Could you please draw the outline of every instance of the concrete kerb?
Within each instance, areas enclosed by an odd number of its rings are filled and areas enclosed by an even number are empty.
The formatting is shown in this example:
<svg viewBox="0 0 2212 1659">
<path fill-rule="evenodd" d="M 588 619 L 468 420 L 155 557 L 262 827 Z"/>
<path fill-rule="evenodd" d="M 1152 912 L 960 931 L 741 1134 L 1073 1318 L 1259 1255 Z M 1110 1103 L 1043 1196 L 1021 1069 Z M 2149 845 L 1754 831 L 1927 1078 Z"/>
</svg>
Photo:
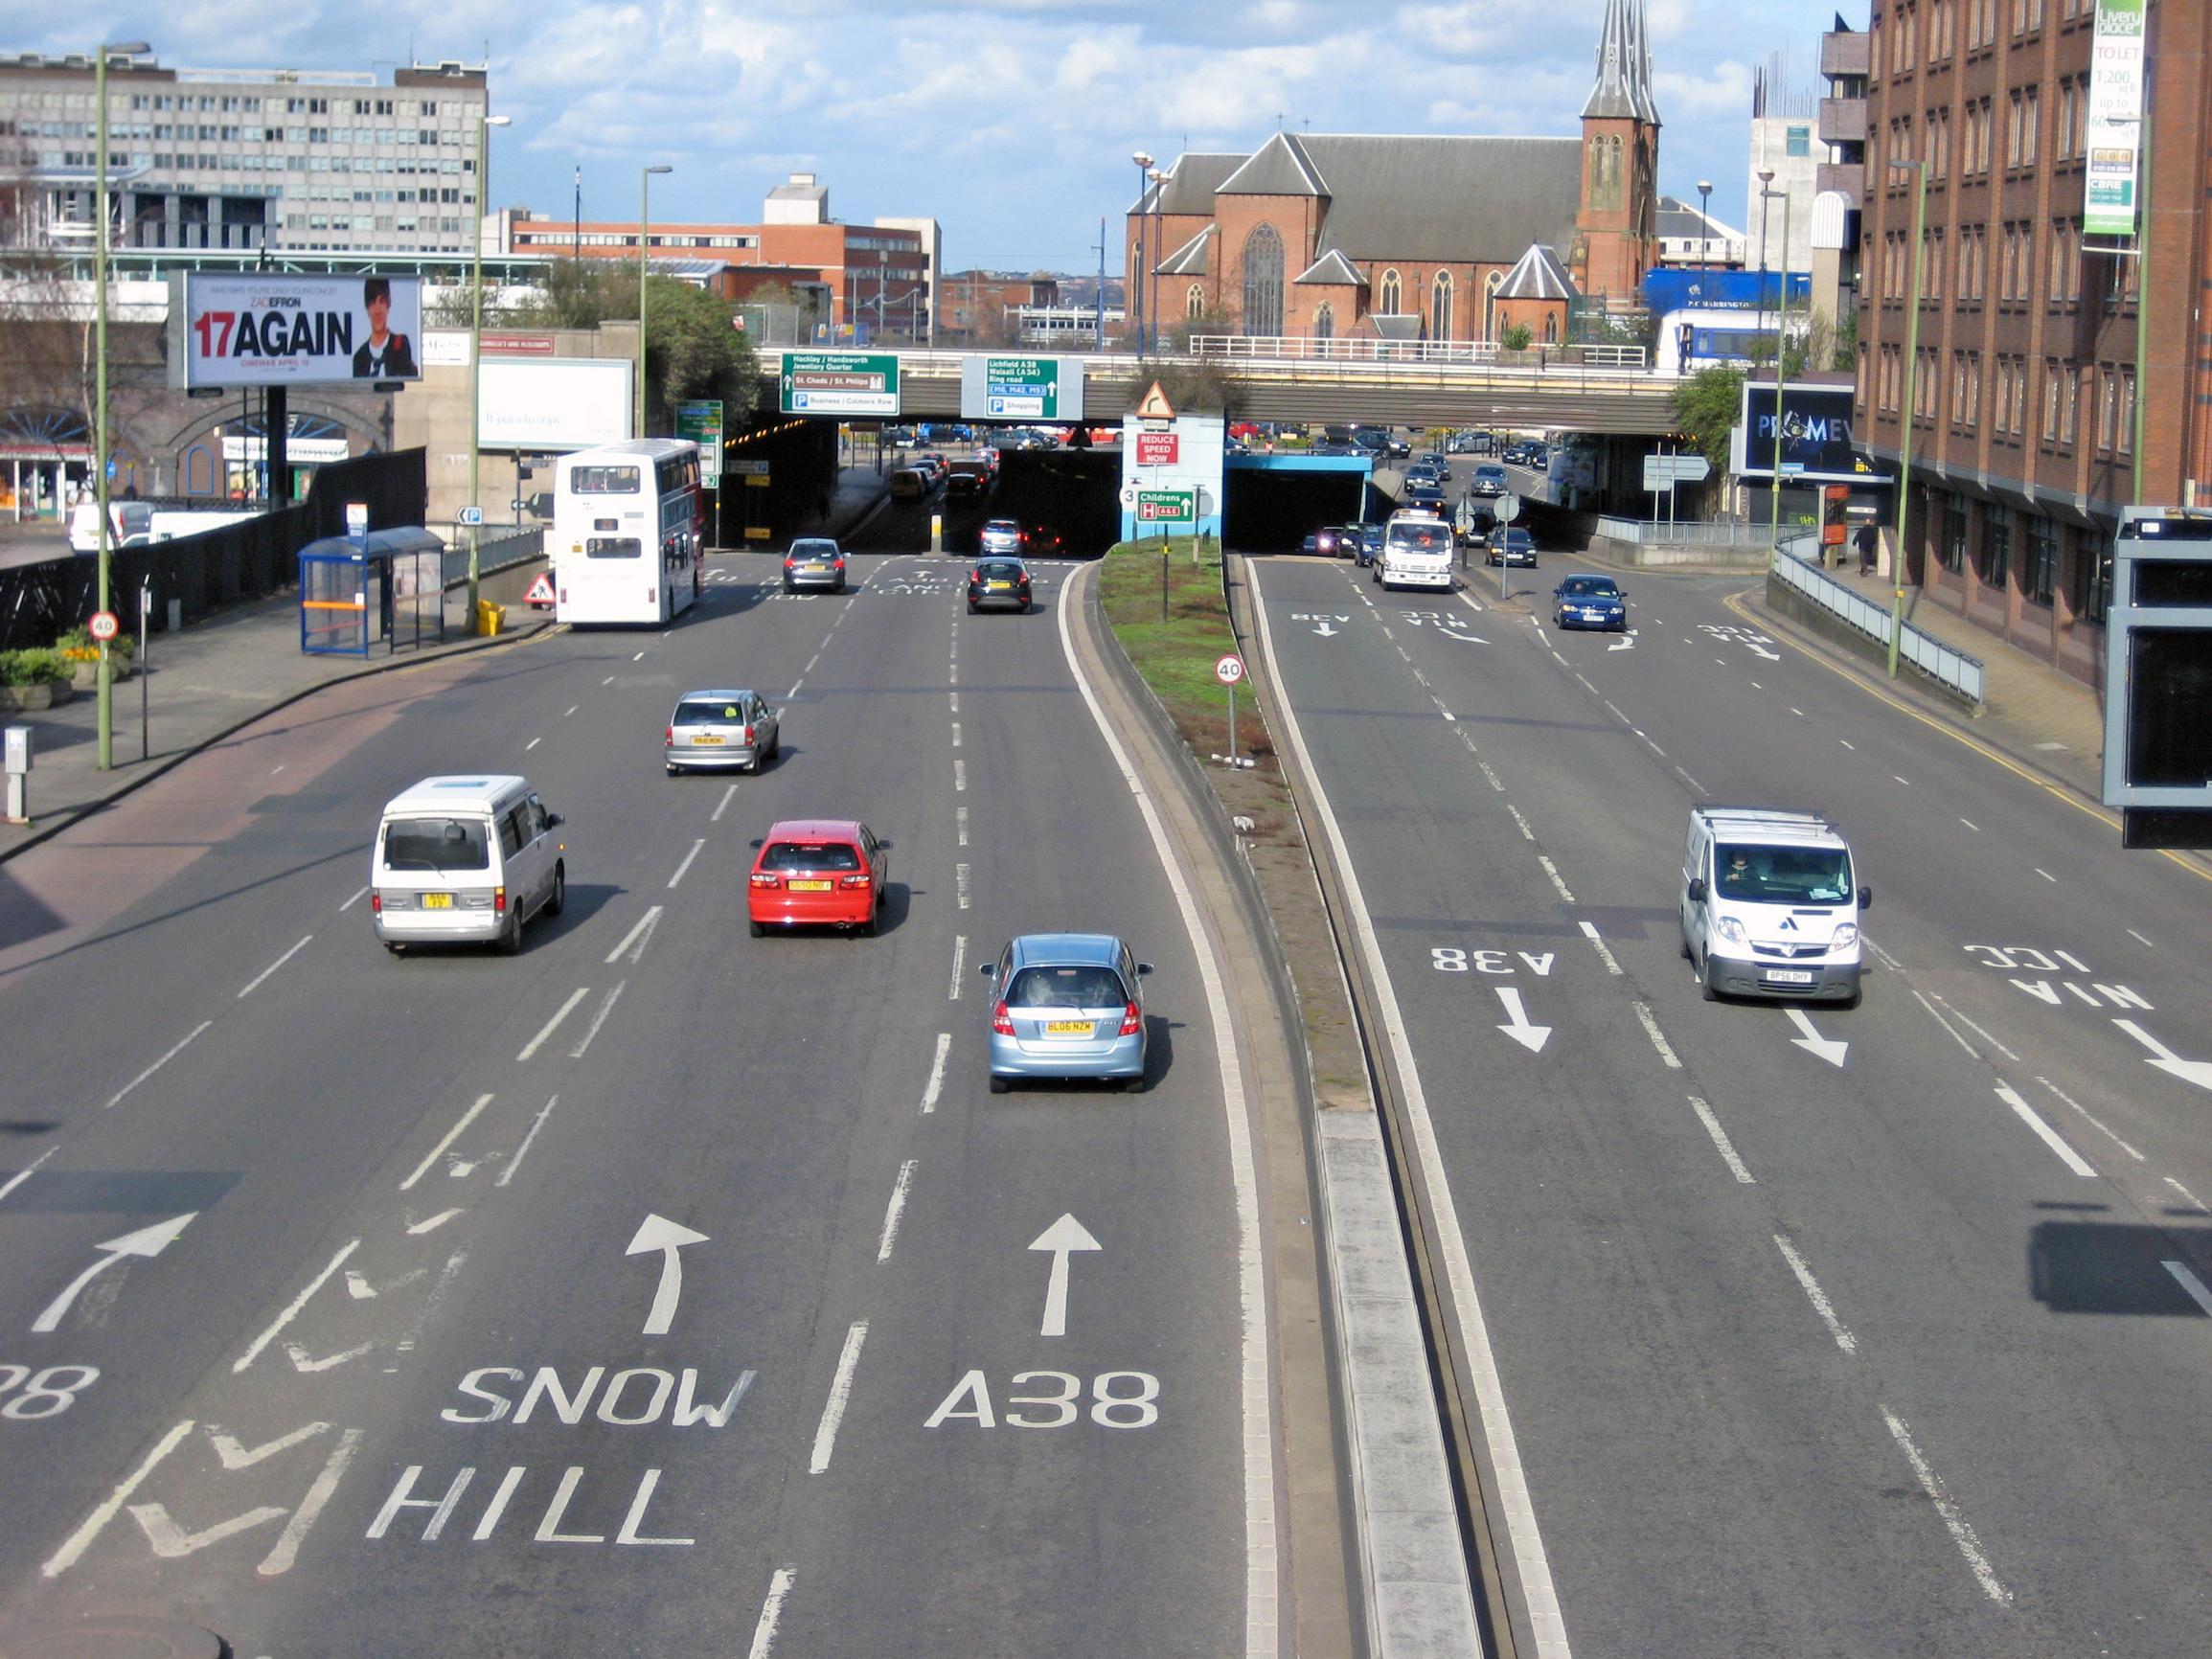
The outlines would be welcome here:
<svg viewBox="0 0 2212 1659">
<path fill-rule="evenodd" d="M 411 655 L 340 672 L 272 700 L 228 725 L 164 757 L 162 761 L 116 784 L 113 789 L 57 812 L 52 821 L 39 824 L 11 845 L 0 848 L 1 864 L 68 830 L 267 716 L 340 684 L 523 643 L 556 625 L 549 621 L 541 621 L 499 636 L 461 644 L 430 655 Z"/>
</svg>

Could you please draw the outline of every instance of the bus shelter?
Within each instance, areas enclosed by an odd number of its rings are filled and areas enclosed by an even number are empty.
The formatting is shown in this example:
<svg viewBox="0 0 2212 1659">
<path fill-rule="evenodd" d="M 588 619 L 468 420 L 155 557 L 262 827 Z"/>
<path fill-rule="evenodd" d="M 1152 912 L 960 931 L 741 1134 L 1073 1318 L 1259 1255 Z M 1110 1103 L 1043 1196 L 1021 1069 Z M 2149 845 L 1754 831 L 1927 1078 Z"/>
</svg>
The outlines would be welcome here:
<svg viewBox="0 0 2212 1659">
<path fill-rule="evenodd" d="M 353 536 L 326 537 L 311 543 L 298 554 L 301 649 L 308 654 L 348 654 L 365 657 L 445 642 L 444 542 L 425 528 L 400 528 Z"/>
</svg>

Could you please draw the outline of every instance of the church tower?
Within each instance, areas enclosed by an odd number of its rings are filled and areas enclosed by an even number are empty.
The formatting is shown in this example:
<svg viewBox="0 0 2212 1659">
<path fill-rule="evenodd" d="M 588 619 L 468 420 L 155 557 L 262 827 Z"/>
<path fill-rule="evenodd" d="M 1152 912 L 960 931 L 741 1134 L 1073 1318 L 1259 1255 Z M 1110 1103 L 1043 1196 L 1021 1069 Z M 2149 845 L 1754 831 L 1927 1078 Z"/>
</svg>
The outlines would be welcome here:
<svg viewBox="0 0 2212 1659">
<path fill-rule="evenodd" d="M 1597 54 L 1597 80 L 1582 113 L 1584 153 L 1580 208 L 1571 264 L 1577 286 L 1588 298 L 1619 306 L 1634 303 L 1642 279 L 1656 261 L 1656 170 L 1659 120 L 1652 90 L 1652 69 L 1644 0 L 1608 0 Z"/>
</svg>

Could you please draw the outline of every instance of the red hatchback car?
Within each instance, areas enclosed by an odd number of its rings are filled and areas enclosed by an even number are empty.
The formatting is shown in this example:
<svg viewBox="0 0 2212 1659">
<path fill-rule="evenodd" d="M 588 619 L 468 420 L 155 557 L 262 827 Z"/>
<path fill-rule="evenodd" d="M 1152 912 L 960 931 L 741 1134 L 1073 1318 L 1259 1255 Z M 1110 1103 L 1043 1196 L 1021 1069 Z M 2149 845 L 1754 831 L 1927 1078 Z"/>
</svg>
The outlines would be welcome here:
<svg viewBox="0 0 2212 1659">
<path fill-rule="evenodd" d="M 870 934 L 876 931 L 885 891 L 889 842 L 878 839 L 864 823 L 848 820 L 788 820 L 776 823 L 765 837 L 752 844 L 760 850 L 748 882 L 748 918 L 751 936 L 762 937 L 772 926 L 826 925 Z"/>
</svg>

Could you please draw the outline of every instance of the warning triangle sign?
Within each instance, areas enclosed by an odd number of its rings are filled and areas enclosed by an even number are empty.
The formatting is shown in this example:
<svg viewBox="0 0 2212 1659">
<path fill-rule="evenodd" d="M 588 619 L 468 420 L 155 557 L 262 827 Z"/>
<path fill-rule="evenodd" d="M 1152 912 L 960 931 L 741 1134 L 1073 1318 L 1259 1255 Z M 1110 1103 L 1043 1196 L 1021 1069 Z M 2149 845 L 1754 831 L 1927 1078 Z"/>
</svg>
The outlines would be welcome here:
<svg viewBox="0 0 2212 1659">
<path fill-rule="evenodd" d="M 556 604 L 556 591 L 549 572 L 539 574 L 531 586 L 526 597 L 526 604 L 535 607 L 549 607 Z"/>
<path fill-rule="evenodd" d="M 1165 394 L 1159 382 L 1154 381 L 1136 406 L 1135 414 L 1142 420 L 1174 420 L 1177 413 Z"/>
</svg>

